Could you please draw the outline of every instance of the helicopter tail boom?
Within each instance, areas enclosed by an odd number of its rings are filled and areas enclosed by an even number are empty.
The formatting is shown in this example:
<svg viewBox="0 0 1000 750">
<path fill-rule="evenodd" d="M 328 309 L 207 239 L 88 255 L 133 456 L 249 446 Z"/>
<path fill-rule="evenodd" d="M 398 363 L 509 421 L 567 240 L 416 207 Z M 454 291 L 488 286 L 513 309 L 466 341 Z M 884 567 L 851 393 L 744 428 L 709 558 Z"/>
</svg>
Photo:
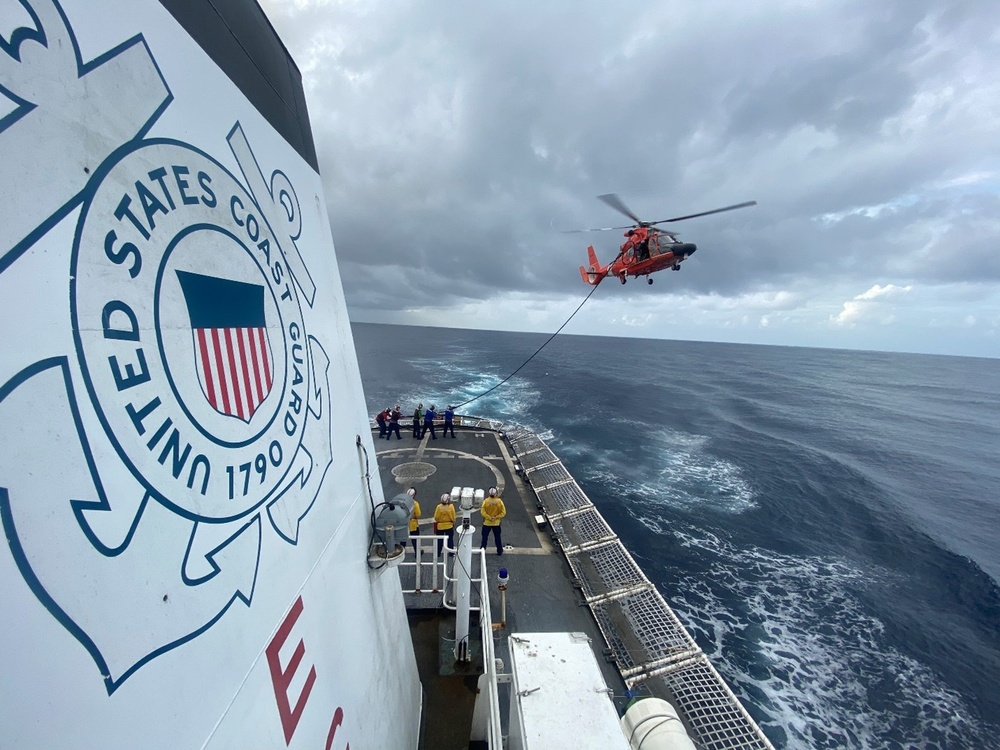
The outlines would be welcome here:
<svg viewBox="0 0 1000 750">
<path fill-rule="evenodd" d="M 581 276 L 584 282 L 589 284 L 595 287 L 608 274 L 608 268 L 601 266 L 593 246 L 588 246 L 588 257 L 589 269 L 582 266 L 579 267 Z"/>
</svg>

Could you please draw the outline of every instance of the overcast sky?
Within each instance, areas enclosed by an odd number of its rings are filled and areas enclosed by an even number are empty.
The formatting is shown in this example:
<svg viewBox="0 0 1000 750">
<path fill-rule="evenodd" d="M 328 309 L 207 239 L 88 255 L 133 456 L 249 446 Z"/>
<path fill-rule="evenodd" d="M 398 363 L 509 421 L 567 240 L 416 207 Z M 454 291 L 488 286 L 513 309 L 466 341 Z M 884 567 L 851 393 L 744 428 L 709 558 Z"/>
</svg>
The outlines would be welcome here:
<svg viewBox="0 0 1000 750">
<path fill-rule="evenodd" d="M 621 233 L 564 234 L 561 230 L 629 223 L 594 196 L 616 192 L 638 216 L 651 221 L 755 199 L 759 206 L 670 225 L 699 248 L 679 272 L 660 272 L 651 287 L 641 280 L 605 282 L 564 331 L 568 333 L 1000 356 L 1000 4 L 993 0 L 810 1 L 526 2 L 262 0 L 263 7 L 302 71 L 348 306 L 354 321 L 552 332 L 564 322 L 590 290 L 578 276 L 590 241 L 603 261 L 615 258 Z"/>
</svg>

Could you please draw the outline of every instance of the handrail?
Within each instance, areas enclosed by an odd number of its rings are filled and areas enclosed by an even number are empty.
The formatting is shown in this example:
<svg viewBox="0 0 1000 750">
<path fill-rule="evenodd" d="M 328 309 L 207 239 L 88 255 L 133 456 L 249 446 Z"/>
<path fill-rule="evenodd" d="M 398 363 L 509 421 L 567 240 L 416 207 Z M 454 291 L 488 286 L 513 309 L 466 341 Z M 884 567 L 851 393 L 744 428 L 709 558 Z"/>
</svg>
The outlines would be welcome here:
<svg viewBox="0 0 1000 750">
<path fill-rule="evenodd" d="M 417 594 L 428 593 L 422 588 L 423 578 L 422 572 L 430 565 L 431 571 L 431 588 L 429 593 L 436 593 L 440 592 L 439 583 L 439 573 L 443 579 L 447 577 L 439 566 L 443 567 L 446 557 L 438 553 L 438 544 L 445 538 L 437 535 L 423 535 L 419 536 L 410 536 L 409 541 L 416 543 L 415 561 L 404 561 L 400 563 L 400 568 L 414 568 L 414 589 L 402 589 L 403 594 Z M 422 559 L 428 554 L 425 550 L 428 546 L 430 550 L 431 561 L 427 562 Z"/>
<path fill-rule="evenodd" d="M 480 548 L 476 553 L 479 557 L 480 583 L 480 625 L 484 665 L 484 674 L 490 710 L 488 726 L 488 743 L 491 750 L 502 750 L 503 742 L 499 703 L 499 691 L 497 674 L 490 601 L 490 594 L 485 580 L 486 566 L 486 550 Z"/>
<path fill-rule="evenodd" d="M 488 709 L 487 726 L 487 739 L 490 750 L 503 750 L 503 738 L 499 702 L 499 690 L 493 634 L 490 594 L 485 574 L 487 569 L 485 549 L 473 550 L 473 560 L 478 559 L 478 577 L 469 576 L 479 595 L 479 606 L 470 606 L 470 610 L 479 613 L 481 643 L 484 672 L 479 679 L 486 681 L 485 688 Z M 402 590 L 404 594 L 417 594 L 428 593 L 419 588 L 422 580 L 422 571 L 430 565 L 433 589 L 430 593 L 442 593 L 442 606 L 453 611 L 457 608 L 455 602 L 448 600 L 448 583 L 456 583 L 456 577 L 448 574 L 445 562 L 450 555 L 438 555 L 437 544 L 442 536 L 411 536 L 410 541 L 417 541 L 415 560 L 400 562 L 400 567 L 414 568 L 415 588 Z M 430 548 L 431 562 L 422 561 L 426 547 Z M 439 589 L 439 571 L 444 584 Z M 458 556 L 450 556 L 453 561 Z"/>
</svg>

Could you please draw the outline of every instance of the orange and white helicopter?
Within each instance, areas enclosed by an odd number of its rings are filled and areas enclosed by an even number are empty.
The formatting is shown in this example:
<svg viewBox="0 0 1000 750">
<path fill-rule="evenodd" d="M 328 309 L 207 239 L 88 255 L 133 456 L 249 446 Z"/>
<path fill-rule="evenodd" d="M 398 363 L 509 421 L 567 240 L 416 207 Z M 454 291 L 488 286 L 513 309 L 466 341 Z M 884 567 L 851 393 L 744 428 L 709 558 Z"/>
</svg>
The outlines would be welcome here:
<svg viewBox="0 0 1000 750">
<path fill-rule="evenodd" d="M 681 263 L 696 251 L 696 245 L 680 241 L 675 233 L 657 227 L 656 225 L 694 218 L 756 205 L 756 201 L 750 201 L 708 211 L 651 222 L 642 221 L 624 204 L 617 194 L 604 194 L 596 197 L 634 221 L 633 225 L 569 231 L 574 232 L 604 231 L 625 229 L 626 241 L 621 246 L 618 256 L 608 265 L 601 265 L 591 244 L 588 248 L 589 267 L 580 266 L 579 271 L 584 282 L 595 286 L 608 276 L 617 276 L 624 285 L 628 276 L 646 276 L 649 284 L 654 283 L 649 274 L 668 268 L 679 271 Z"/>
</svg>

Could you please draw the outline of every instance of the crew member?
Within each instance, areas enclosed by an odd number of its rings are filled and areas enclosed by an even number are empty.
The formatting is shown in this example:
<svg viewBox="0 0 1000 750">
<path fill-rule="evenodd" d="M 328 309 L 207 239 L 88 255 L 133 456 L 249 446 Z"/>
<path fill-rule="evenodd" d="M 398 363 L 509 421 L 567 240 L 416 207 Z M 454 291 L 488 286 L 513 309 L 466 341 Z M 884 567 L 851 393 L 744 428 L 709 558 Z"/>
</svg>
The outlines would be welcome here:
<svg viewBox="0 0 1000 750">
<path fill-rule="evenodd" d="M 416 496 L 416 491 L 413 486 L 407 490 L 406 494 L 412 498 L 412 506 L 409 524 L 409 532 L 415 555 L 417 550 L 417 542 L 416 538 L 419 534 L 419 520 L 421 516 L 421 508 Z"/>
<path fill-rule="evenodd" d="M 387 407 L 377 415 L 376 420 L 379 427 L 379 438 L 382 438 L 386 436 L 387 428 L 387 418 L 390 411 Z"/>
<path fill-rule="evenodd" d="M 449 551 L 454 548 L 454 526 L 456 515 L 450 494 L 446 493 L 441 496 L 439 504 L 435 507 L 434 517 L 436 534 L 441 537 L 447 537 Z M 444 538 L 438 540 L 438 554 L 440 555 Z"/>
<path fill-rule="evenodd" d="M 454 406 L 449 405 L 444 413 L 444 426 L 443 437 L 447 437 L 449 429 L 452 437 L 455 438 L 454 425 L 453 427 L 454 413 Z"/>
<path fill-rule="evenodd" d="M 636 255 L 638 261 L 641 262 L 650 259 L 649 242 L 648 237 L 642 240 L 637 246 Z"/>
<path fill-rule="evenodd" d="M 432 439 L 437 439 L 434 423 L 436 416 L 435 406 L 433 405 L 424 413 L 424 418 L 423 429 L 421 433 L 422 438 L 426 433 L 430 429 Z"/>
<path fill-rule="evenodd" d="M 491 530 L 494 534 L 498 556 L 503 554 L 503 548 L 501 538 L 501 522 L 506 514 L 506 509 L 501 497 L 498 496 L 498 491 L 496 487 L 491 487 L 481 507 L 483 522 L 481 549 L 485 549 Z"/>
<path fill-rule="evenodd" d="M 413 434 L 413 438 L 420 438 L 422 437 L 420 429 L 421 427 L 421 421 L 423 414 L 423 406 L 420 402 L 414 411 L 412 420 Z"/>
<path fill-rule="evenodd" d="M 387 427 L 386 438 L 387 440 L 391 438 L 393 432 L 395 433 L 397 440 L 401 440 L 399 422 L 401 416 L 400 405 L 397 403 L 389 414 L 389 422 Z"/>
</svg>

